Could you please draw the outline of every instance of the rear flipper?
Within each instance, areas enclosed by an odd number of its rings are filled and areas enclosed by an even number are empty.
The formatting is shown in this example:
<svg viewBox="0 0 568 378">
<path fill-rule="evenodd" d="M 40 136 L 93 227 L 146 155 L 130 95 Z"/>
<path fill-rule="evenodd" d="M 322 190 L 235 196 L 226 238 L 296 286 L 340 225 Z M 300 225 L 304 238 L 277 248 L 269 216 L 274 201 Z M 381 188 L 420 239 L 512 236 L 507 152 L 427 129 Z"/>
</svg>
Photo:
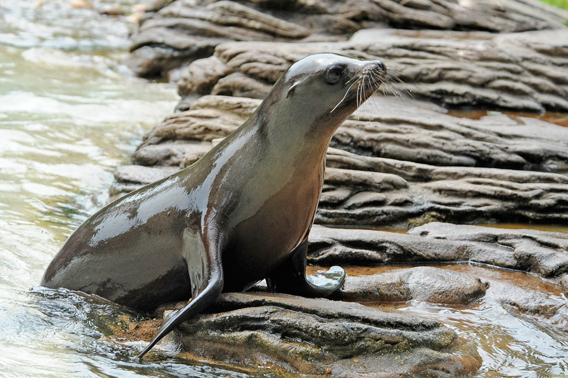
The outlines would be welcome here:
<svg viewBox="0 0 568 378">
<path fill-rule="evenodd" d="M 190 319 L 200 313 L 217 299 L 222 291 L 224 284 L 223 273 L 221 259 L 221 243 L 212 242 L 210 243 L 204 242 L 194 234 L 192 238 L 191 236 L 186 240 L 191 240 L 191 245 L 186 245 L 188 267 L 192 288 L 192 298 L 186 306 L 181 310 L 170 313 L 166 318 L 159 330 L 157 335 L 138 357 L 141 358 L 157 343 L 165 336 L 183 322 Z"/>
<path fill-rule="evenodd" d="M 307 254 L 308 246 L 307 240 L 305 240 L 292 251 L 290 258 L 280 265 L 266 280 L 271 291 L 282 292 L 297 295 L 315 297 L 326 297 L 332 294 L 341 288 L 345 280 L 345 273 L 343 269 L 337 266 L 331 267 L 327 273 L 323 274 L 318 274 L 314 277 L 306 277 Z"/>
</svg>

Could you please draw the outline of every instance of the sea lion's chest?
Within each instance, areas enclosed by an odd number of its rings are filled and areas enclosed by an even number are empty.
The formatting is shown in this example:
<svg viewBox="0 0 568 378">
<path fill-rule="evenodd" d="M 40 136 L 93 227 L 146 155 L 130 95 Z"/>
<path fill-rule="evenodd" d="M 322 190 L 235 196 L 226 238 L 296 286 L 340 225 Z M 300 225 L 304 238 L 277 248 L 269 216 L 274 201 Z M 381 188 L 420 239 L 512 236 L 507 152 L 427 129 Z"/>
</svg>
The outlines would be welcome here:
<svg viewBox="0 0 568 378">
<path fill-rule="evenodd" d="M 321 190 L 321 173 L 317 172 L 303 177 L 301 185 L 292 180 L 268 198 L 257 197 L 255 201 L 242 200 L 244 207 L 248 202 L 249 208 L 243 208 L 243 214 L 247 215 L 239 218 L 239 214 L 233 215 L 240 220 L 235 223 L 230 231 L 231 238 L 226 249 L 223 254 L 223 264 L 234 273 L 226 277 L 228 286 L 237 285 L 245 285 L 264 278 L 284 260 L 288 257 L 291 252 L 306 236 L 313 221 Z"/>
</svg>

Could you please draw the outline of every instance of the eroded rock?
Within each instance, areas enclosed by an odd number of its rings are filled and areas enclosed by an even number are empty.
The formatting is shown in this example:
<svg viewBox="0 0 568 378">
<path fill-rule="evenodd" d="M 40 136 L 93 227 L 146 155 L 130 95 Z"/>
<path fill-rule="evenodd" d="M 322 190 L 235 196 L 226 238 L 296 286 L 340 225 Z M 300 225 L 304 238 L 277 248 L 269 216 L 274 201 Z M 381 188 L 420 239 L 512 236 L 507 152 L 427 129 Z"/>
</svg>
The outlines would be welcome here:
<svg viewBox="0 0 568 378">
<path fill-rule="evenodd" d="M 497 249 L 513 251 L 517 269 L 538 273 L 545 277 L 558 277 L 568 271 L 568 234 L 524 229 L 520 230 L 491 228 L 465 225 L 456 225 L 440 223 L 431 223 L 409 231 L 410 235 L 419 235 L 427 239 L 457 241 L 466 241 L 484 245 L 491 244 Z"/>
<path fill-rule="evenodd" d="M 310 234 L 309 261 L 318 264 L 371 264 L 461 262 L 479 263 L 536 273 L 544 277 L 559 279 L 568 271 L 568 234 L 530 230 L 514 230 L 434 222 L 412 229 L 406 234 L 358 229 L 342 229 L 314 226 Z"/>
<path fill-rule="evenodd" d="M 568 177 L 563 173 L 568 166 L 568 129 L 533 118 L 508 116 L 503 114 L 489 115 L 478 120 L 455 117 L 441 113 L 443 109 L 419 101 L 409 100 L 403 102 L 387 97 L 374 97 L 367 106 L 350 117 L 338 130 L 331 141 L 334 148 L 328 149 L 326 178 L 316 219 L 316 223 L 339 225 L 405 226 L 422 224 L 433 220 L 459 222 L 521 221 L 564 222 L 568 219 Z M 130 190 L 135 180 L 144 185 L 175 171 L 158 167 L 188 167 L 207 152 L 217 141 L 232 132 L 254 112 L 261 100 L 223 96 L 204 96 L 193 103 L 191 110 L 174 114 L 148 132 L 133 156 L 133 162 L 145 168 L 120 167 L 115 175 L 120 182 L 130 184 L 115 191 Z"/>
<path fill-rule="evenodd" d="M 313 41 L 345 39 L 358 30 L 371 28 L 398 27 L 407 29 L 479 30 L 493 32 L 514 32 L 550 29 L 561 29 L 568 18 L 568 13 L 560 9 L 555 9 L 535 0 L 509 0 L 460 3 L 450 0 L 432 1 L 426 0 L 401 2 L 393 0 L 363 0 L 351 1 L 327 0 L 305 1 L 226 1 L 178 0 L 173 2 L 163 1 L 150 7 L 144 17 L 140 29 L 132 38 L 132 52 L 128 64 L 140 76 L 165 76 L 173 69 L 185 63 L 212 55 L 215 46 L 227 41 Z"/>
<path fill-rule="evenodd" d="M 333 296 L 338 299 L 356 301 L 401 302 L 412 300 L 435 303 L 447 304 L 468 305 L 484 296 L 488 285 L 472 275 L 431 267 L 418 267 L 407 269 L 393 270 L 389 272 L 371 275 L 365 275 L 352 277 L 348 275 L 343 289 Z"/>
<path fill-rule="evenodd" d="M 563 274 L 565 275 L 562 275 L 559 282 L 564 291 L 564 292 L 568 297 L 568 274 Z"/>
<path fill-rule="evenodd" d="M 264 98 L 271 86 L 290 65 L 307 55 L 324 52 L 332 52 L 371 59 L 379 59 L 386 63 L 389 70 L 390 83 L 383 89 L 389 93 L 427 98 L 451 106 L 470 106 L 512 109 L 519 111 L 541 112 L 545 110 L 568 111 L 568 28 L 560 30 L 504 34 L 472 33 L 437 31 L 410 32 L 391 29 L 369 29 L 358 32 L 347 42 L 323 43 L 226 43 L 218 46 L 213 57 L 192 63 L 183 73 L 177 89 L 181 96 L 196 94 L 215 94 Z"/>
<path fill-rule="evenodd" d="M 239 365 L 245 367 L 269 366 L 291 372 L 305 374 L 329 374 L 336 377 L 378 375 L 388 377 L 412 374 L 426 377 L 444 370 L 444 376 L 460 376 L 477 371 L 481 362 L 474 345 L 459 339 L 452 330 L 435 321 L 423 319 L 409 314 L 384 312 L 357 304 L 319 299 L 310 299 L 282 294 L 236 293 L 227 293 L 221 295 L 210 311 L 182 324 L 170 339 L 181 345 L 181 352 L 177 357 L 197 361 L 203 358 L 213 361 Z"/>
</svg>

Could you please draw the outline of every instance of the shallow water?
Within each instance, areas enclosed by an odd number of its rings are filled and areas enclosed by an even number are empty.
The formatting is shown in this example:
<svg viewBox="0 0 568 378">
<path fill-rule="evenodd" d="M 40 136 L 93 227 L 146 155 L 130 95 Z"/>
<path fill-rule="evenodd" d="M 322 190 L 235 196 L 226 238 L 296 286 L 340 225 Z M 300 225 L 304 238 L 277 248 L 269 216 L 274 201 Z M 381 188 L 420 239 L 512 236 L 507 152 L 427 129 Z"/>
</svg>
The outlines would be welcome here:
<svg viewBox="0 0 568 378">
<path fill-rule="evenodd" d="M 172 377 L 241 376 L 221 369 L 180 364 L 172 360 L 159 363 L 130 361 L 124 350 L 100 339 L 104 332 L 102 325 L 90 319 L 94 305 L 79 297 L 44 298 L 47 294 L 31 294 L 30 288 L 37 286 L 47 265 L 71 232 L 106 200 L 116 166 L 126 163 L 144 132 L 172 111 L 178 99 L 175 87 L 164 84 L 149 83 L 128 75 L 128 70 L 120 64 L 128 45 L 129 24 L 124 17 L 104 17 L 98 12 L 106 3 L 93 1 L 95 9 L 73 9 L 67 1 L 28 1 L 0 0 L 0 330 L 0 377 L 128 377 L 151 376 Z M 121 6 L 128 13 L 135 1 L 122 1 Z"/>
<path fill-rule="evenodd" d="M 98 11 L 113 1 L 92 1 L 95 9 L 73 9 L 68 0 L 0 0 L 0 330 L 0 377 L 201 377 L 220 376 L 241 377 L 247 374 L 209 366 L 191 366 L 172 359 L 156 362 L 131 360 L 136 351 L 107 341 L 105 319 L 112 319 L 113 308 L 72 293 L 48 291 L 36 288 L 47 265 L 72 231 L 106 201 L 116 166 L 126 163 L 145 131 L 172 111 L 178 99 L 175 88 L 165 84 L 150 83 L 132 77 L 120 62 L 128 45 L 127 36 L 132 25 L 127 20 L 135 1 L 123 0 L 119 4 L 127 16 L 109 17 L 99 15 Z M 568 373 L 564 356 L 568 356 L 568 344 L 558 325 L 564 324 L 566 299 L 555 286 L 532 276 L 514 273 L 530 279 L 520 281 L 542 289 L 549 301 L 559 309 L 557 319 L 552 316 L 542 324 L 504 309 L 498 300 L 499 284 L 506 291 L 508 279 L 492 277 L 494 293 L 470 308 L 454 308 L 430 304 L 414 303 L 391 306 L 391 311 L 409 311 L 441 320 L 466 338 L 478 340 L 484 363 L 480 376 L 517 376 L 551 376 Z M 492 270 L 463 266 L 452 266 L 485 276 Z"/>
<path fill-rule="evenodd" d="M 397 303 L 365 304 L 386 311 L 402 311 L 439 321 L 455 330 L 460 338 L 476 343 L 478 352 L 483 361 L 476 377 L 565 377 L 568 373 L 568 302 L 558 285 L 531 274 L 501 269 L 465 264 L 438 265 L 435 267 L 470 274 L 489 284 L 486 295 L 469 306 L 453 306 L 415 301 Z M 346 267 L 346 273 L 353 276 L 375 274 L 409 267 Z"/>
</svg>

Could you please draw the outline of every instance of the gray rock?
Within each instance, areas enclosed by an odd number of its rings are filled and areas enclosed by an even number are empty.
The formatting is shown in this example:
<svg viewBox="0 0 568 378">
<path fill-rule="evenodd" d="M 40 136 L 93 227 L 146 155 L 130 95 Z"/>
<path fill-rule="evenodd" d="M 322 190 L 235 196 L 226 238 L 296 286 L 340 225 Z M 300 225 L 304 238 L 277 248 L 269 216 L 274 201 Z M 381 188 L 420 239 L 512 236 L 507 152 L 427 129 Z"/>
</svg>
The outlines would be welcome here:
<svg viewBox="0 0 568 378">
<path fill-rule="evenodd" d="M 153 167 L 147 167 L 139 165 L 127 165 L 118 167 L 115 173 L 115 178 L 119 178 L 122 183 L 141 184 L 145 185 L 161 179 L 177 172 L 179 169 L 172 167 L 165 167 L 161 166 Z"/>
<path fill-rule="evenodd" d="M 479 30 L 494 32 L 514 32 L 549 29 L 561 29 L 568 18 L 568 13 L 543 4 L 536 0 L 521 0 L 479 1 L 463 4 L 450 0 L 417 0 L 402 2 L 391 0 L 352 0 L 347 2 L 338 0 L 291 1 L 230 1 L 178 0 L 173 2 L 163 1 L 152 6 L 144 17 L 140 29 L 132 38 L 132 53 L 128 61 L 129 66 L 140 76 L 165 76 L 174 68 L 194 60 L 211 56 L 215 47 L 225 41 L 315 41 L 344 39 L 360 29 L 392 27 L 407 29 Z"/>
<path fill-rule="evenodd" d="M 568 274 L 563 274 L 560 279 L 559 282 L 566 296 L 568 296 Z"/>
<path fill-rule="evenodd" d="M 182 324 L 174 337 L 181 345 L 182 354 L 178 357 L 186 356 L 195 360 L 205 357 L 211 360 L 246 366 L 270 366 L 292 372 L 306 374 L 330 374 L 334 376 L 404 376 L 410 374 L 418 376 L 461 376 L 475 372 L 479 367 L 481 361 L 474 346 L 457 339 L 453 331 L 435 321 L 422 319 L 408 314 L 387 313 L 357 304 L 316 299 L 308 299 L 281 294 L 228 293 L 221 296 L 212 309 L 217 313 L 201 315 L 194 320 Z"/>
<path fill-rule="evenodd" d="M 217 94 L 263 98 L 277 79 L 291 64 L 307 55 L 322 52 L 334 52 L 371 59 L 379 59 L 386 63 L 390 73 L 385 92 L 405 96 L 409 93 L 416 97 L 423 97 L 451 106 L 469 106 L 511 109 L 519 111 L 542 112 L 546 110 L 568 111 L 568 30 L 564 28 L 560 30 L 504 34 L 472 33 L 441 31 L 410 32 L 391 29 L 369 29 L 358 32 L 348 42 L 322 43 L 282 43 L 268 42 L 258 43 L 236 42 L 221 44 L 215 51 L 215 56 L 206 60 L 208 64 L 197 61 L 189 65 L 178 85 L 179 95 L 200 94 Z"/>
<path fill-rule="evenodd" d="M 392 98 L 376 97 L 364 111 L 357 112 L 340 127 L 333 138 L 332 145 L 342 149 L 330 148 L 327 155 L 327 174 L 316 219 L 317 223 L 339 225 L 401 226 L 418 225 L 434 220 L 458 222 L 520 221 L 565 222 L 568 218 L 568 177 L 561 172 L 568 166 L 568 129 L 532 118 L 493 115 L 474 120 L 455 117 L 440 113 L 440 108 L 413 100 L 402 102 Z M 193 102 L 191 110 L 174 114 L 148 132 L 133 156 L 133 163 L 149 167 L 168 166 L 181 168 L 189 166 L 209 150 L 215 141 L 229 134 L 253 113 L 260 101 L 255 99 L 220 96 L 205 96 Z M 174 171 L 137 170 L 139 183 L 148 183 Z M 130 184 L 135 183 L 132 174 L 136 167 L 124 172 L 122 167 L 116 173 L 117 180 Z M 372 110 L 373 105 L 377 106 L 383 113 Z M 141 177 L 146 173 L 150 175 L 147 179 Z M 486 167 L 515 168 L 500 169 Z M 541 170 L 558 171 L 553 173 Z"/>
<path fill-rule="evenodd" d="M 557 277 L 568 272 L 568 234 L 556 232 L 547 232 L 535 230 L 519 229 L 504 229 L 462 225 L 456 225 L 440 223 L 431 223 L 409 231 L 409 235 L 419 235 L 425 238 L 434 240 L 465 241 L 475 243 L 479 245 L 492 245 L 495 249 L 507 250 L 513 252 L 517 268 L 525 271 L 538 273 L 545 277 Z"/>
<path fill-rule="evenodd" d="M 342 229 L 314 226 L 310 234 L 309 261 L 316 264 L 353 264 L 357 265 L 402 263 L 406 264 L 417 263 L 464 262 L 478 263 L 540 274 L 541 276 L 558 279 L 568 272 L 568 234 L 530 230 L 514 230 L 434 222 L 412 229 L 406 234 L 357 229 Z"/>
<path fill-rule="evenodd" d="M 336 293 L 333 297 L 342 300 L 357 301 L 402 302 L 412 300 L 435 303 L 461 305 L 468 305 L 484 296 L 488 286 L 478 278 L 469 274 L 431 267 L 417 267 L 408 269 L 394 270 L 389 272 L 371 275 L 355 276 L 347 276 L 344 287 L 340 292 Z"/>
</svg>

